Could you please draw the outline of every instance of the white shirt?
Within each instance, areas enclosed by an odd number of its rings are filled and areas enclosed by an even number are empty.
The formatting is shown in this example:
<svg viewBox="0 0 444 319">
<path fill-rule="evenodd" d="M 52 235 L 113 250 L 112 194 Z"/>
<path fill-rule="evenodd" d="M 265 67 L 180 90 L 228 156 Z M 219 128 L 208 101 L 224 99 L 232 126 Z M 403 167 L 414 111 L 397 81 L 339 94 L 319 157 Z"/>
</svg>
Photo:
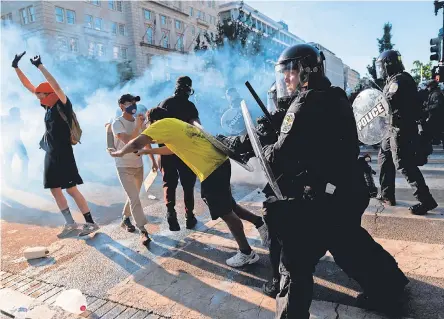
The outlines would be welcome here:
<svg viewBox="0 0 444 319">
<path fill-rule="evenodd" d="M 112 125 L 112 130 L 114 137 L 114 143 L 117 150 L 122 149 L 126 144 L 121 141 L 116 135 L 120 133 L 125 133 L 131 136 L 133 132 L 136 127 L 136 120 L 130 121 L 126 120 L 123 116 L 121 116 L 113 120 Z M 124 155 L 123 157 L 115 157 L 116 167 L 130 167 L 135 168 L 142 167 L 143 165 L 142 157 L 137 155 L 133 153 L 129 153 Z"/>
</svg>

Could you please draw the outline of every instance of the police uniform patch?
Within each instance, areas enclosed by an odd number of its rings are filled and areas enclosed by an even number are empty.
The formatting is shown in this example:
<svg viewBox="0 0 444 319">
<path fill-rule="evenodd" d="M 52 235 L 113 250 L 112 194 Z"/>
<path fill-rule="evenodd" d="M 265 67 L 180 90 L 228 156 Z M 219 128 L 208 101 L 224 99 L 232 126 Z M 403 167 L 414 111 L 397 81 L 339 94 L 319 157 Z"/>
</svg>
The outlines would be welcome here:
<svg viewBox="0 0 444 319">
<path fill-rule="evenodd" d="M 396 92 L 398 89 L 398 83 L 396 82 L 394 82 L 390 84 L 389 88 L 388 92 L 389 90 L 389 93 L 396 93 Z"/>
<path fill-rule="evenodd" d="M 293 113 L 287 113 L 284 118 L 283 122 L 281 126 L 281 132 L 284 133 L 288 133 L 291 129 L 295 118 L 295 114 Z"/>
</svg>

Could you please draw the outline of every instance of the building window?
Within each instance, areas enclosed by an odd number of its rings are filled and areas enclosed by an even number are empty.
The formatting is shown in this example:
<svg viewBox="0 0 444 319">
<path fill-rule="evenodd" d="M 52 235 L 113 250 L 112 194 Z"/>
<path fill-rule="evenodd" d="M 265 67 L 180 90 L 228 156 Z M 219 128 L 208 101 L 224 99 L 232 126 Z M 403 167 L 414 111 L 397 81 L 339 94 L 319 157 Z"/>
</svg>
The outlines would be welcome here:
<svg viewBox="0 0 444 319">
<path fill-rule="evenodd" d="M 93 16 L 91 15 L 85 15 L 85 26 L 88 28 L 92 28 L 93 26 Z"/>
<path fill-rule="evenodd" d="M 89 56 L 93 56 L 94 54 L 95 44 L 94 42 L 90 42 L 88 46 L 88 54 Z"/>
<path fill-rule="evenodd" d="M 75 38 L 71 38 L 70 41 L 69 46 L 69 50 L 72 52 L 78 52 L 78 40 Z"/>
<path fill-rule="evenodd" d="M 190 9 L 189 13 L 192 18 L 194 14 L 194 11 L 193 7 L 190 7 Z"/>
<path fill-rule="evenodd" d="M 30 7 L 27 7 L 28 14 L 29 16 L 29 20 L 30 22 L 34 22 L 35 20 L 35 10 L 33 6 L 28 6 Z"/>
<path fill-rule="evenodd" d="M 161 15 L 161 23 L 162 25 L 166 25 L 166 16 Z"/>
<path fill-rule="evenodd" d="M 114 46 L 113 49 L 113 57 L 114 59 L 118 59 L 119 57 L 119 51 L 120 53 L 119 47 Z"/>
<path fill-rule="evenodd" d="M 197 19 L 201 19 L 201 11 L 199 10 L 197 10 Z"/>
<path fill-rule="evenodd" d="M 94 24 L 94 28 L 97 30 L 102 30 L 102 20 L 101 18 L 97 18 L 96 16 Z"/>
<path fill-rule="evenodd" d="M 66 37 L 62 36 L 58 36 L 57 39 L 57 41 L 58 49 L 62 51 L 68 51 L 68 42 Z"/>
<path fill-rule="evenodd" d="M 146 62 L 147 66 L 150 66 L 151 64 L 152 55 L 148 54 L 147 56 L 146 54 Z"/>
<path fill-rule="evenodd" d="M 115 4 L 114 0 L 110 0 L 109 2 L 108 0 L 108 8 L 111 10 L 115 10 Z"/>
<path fill-rule="evenodd" d="M 205 21 L 206 21 L 206 17 L 205 12 L 202 12 L 202 20 Z"/>
<path fill-rule="evenodd" d="M 6 14 L 2 16 L 1 15 L 2 25 L 5 26 L 12 24 L 12 13 L 7 13 L 9 14 Z"/>
<path fill-rule="evenodd" d="M 100 1 L 96 0 L 91 0 L 90 3 L 96 6 L 100 6 Z"/>
<path fill-rule="evenodd" d="M 19 11 L 22 23 L 22 24 L 26 24 L 25 25 L 35 21 L 35 11 L 33 6 L 29 6 L 29 7 L 21 9 Z"/>
<path fill-rule="evenodd" d="M 212 3 L 212 8 L 215 8 L 215 0 L 213 0 Z"/>
<path fill-rule="evenodd" d="M 124 24 L 119 24 L 119 35 L 125 36 L 126 34 L 126 28 Z"/>
<path fill-rule="evenodd" d="M 146 26 L 146 33 L 145 38 L 146 36 L 146 42 L 150 44 L 153 44 L 153 30 L 151 26 Z"/>
<path fill-rule="evenodd" d="M 191 26 L 191 31 L 192 35 L 196 35 L 195 34 L 196 31 L 194 26 Z"/>
<path fill-rule="evenodd" d="M 179 30 L 181 29 L 181 21 L 175 20 L 175 28 Z"/>
<path fill-rule="evenodd" d="M 162 47 L 167 48 L 169 47 L 169 35 L 167 31 L 163 31 Z"/>
<path fill-rule="evenodd" d="M 184 47 L 183 42 L 183 35 L 179 34 L 178 33 L 177 48 L 178 50 L 183 51 Z"/>
<path fill-rule="evenodd" d="M 121 58 L 123 59 L 127 59 L 127 48 L 121 48 Z"/>
<path fill-rule="evenodd" d="M 103 44 L 99 43 L 97 43 L 96 46 L 96 55 L 101 57 L 105 55 L 105 52 Z"/>
<path fill-rule="evenodd" d="M 122 12 L 123 11 L 122 8 L 122 1 L 116 1 L 117 11 Z"/>
<path fill-rule="evenodd" d="M 143 9 L 144 16 L 145 20 L 151 20 L 151 11 L 146 9 Z"/>
<path fill-rule="evenodd" d="M 67 8 L 66 12 L 67 22 L 69 24 L 75 24 L 76 17 L 75 12 L 76 11 L 68 10 Z"/>
<path fill-rule="evenodd" d="M 118 27 L 116 22 L 112 22 L 111 25 L 111 30 L 112 34 L 117 35 L 117 31 Z"/>
</svg>

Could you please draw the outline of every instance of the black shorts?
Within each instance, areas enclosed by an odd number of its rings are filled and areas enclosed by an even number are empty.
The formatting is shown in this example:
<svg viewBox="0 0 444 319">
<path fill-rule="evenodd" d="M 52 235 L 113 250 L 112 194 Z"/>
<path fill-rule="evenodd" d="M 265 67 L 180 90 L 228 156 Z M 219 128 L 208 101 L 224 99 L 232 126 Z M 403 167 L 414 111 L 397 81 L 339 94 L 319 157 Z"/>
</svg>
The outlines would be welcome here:
<svg viewBox="0 0 444 319">
<path fill-rule="evenodd" d="M 201 183 L 201 196 L 205 203 L 208 205 L 211 217 L 214 220 L 224 216 L 232 212 L 236 204 L 231 192 L 230 180 L 231 176 L 231 165 L 229 160 L 227 160 Z"/>
<path fill-rule="evenodd" d="M 72 146 L 69 146 L 62 148 L 46 153 L 44 161 L 44 189 L 50 189 L 57 188 L 68 189 L 77 185 L 83 184 L 83 181 L 79 174 L 73 152 Z"/>
</svg>

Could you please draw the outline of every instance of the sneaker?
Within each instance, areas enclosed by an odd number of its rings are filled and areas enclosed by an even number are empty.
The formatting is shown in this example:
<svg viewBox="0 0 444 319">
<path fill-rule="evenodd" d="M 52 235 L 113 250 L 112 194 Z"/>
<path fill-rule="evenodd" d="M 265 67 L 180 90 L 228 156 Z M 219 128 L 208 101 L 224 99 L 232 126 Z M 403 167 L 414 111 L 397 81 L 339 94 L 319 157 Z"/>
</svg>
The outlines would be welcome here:
<svg viewBox="0 0 444 319">
<path fill-rule="evenodd" d="M 99 226 L 95 223 L 85 223 L 82 228 L 82 231 L 78 234 L 79 237 L 88 235 L 98 230 L 99 228 Z"/>
<path fill-rule="evenodd" d="M 273 279 L 269 281 L 263 285 L 262 290 L 264 294 L 270 297 L 275 298 L 279 292 L 280 288 L 280 284 L 279 279 L 273 278 Z"/>
<path fill-rule="evenodd" d="M 257 229 L 259 233 L 261 240 L 262 246 L 267 247 L 271 246 L 270 245 L 270 241 L 268 229 L 267 225 L 264 223 L 263 225 L 258 228 Z"/>
<path fill-rule="evenodd" d="M 383 196 L 382 194 L 378 194 L 376 197 L 376 199 L 380 201 L 384 204 L 388 206 L 396 206 L 396 202 L 395 198 L 388 198 Z"/>
<path fill-rule="evenodd" d="M 428 204 L 420 203 L 419 203 L 409 207 L 410 212 L 414 215 L 426 215 L 428 211 L 435 209 L 438 205 L 437 205 L 436 201 L 432 200 L 434 201 Z"/>
<path fill-rule="evenodd" d="M 142 245 L 146 246 L 151 242 L 151 238 L 149 236 L 148 232 L 145 230 L 140 230 L 140 241 Z"/>
<path fill-rule="evenodd" d="M 127 230 L 125 231 L 131 232 L 129 233 L 135 232 L 135 227 L 131 222 L 129 217 L 126 217 L 122 219 L 121 226 L 123 228 Z"/>
<path fill-rule="evenodd" d="M 180 231 L 180 226 L 179 224 L 176 216 L 171 216 L 173 217 L 168 217 L 167 219 L 169 226 L 169 230 L 172 231 Z"/>
<path fill-rule="evenodd" d="M 259 260 L 259 256 L 252 250 L 252 252 L 248 255 L 245 254 L 240 251 L 237 252 L 237 254 L 230 258 L 226 260 L 226 264 L 229 266 L 234 267 L 241 267 L 249 264 L 253 264 L 257 262 Z"/>
<path fill-rule="evenodd" d="M 70 224 L 65 224 L 63 229 L 62 232 L 57 235 L 58 238 L 63 238 L 67 236 L 74 231 L 77 230 L 78 226 L 77 223 L 74 223 Z"/>
<path fill-rule="evenodd" d="M 186 228 L 189 229 L 193 229 L 196 225 L 197 224 L 197 220 L 195 216 L 193 215 L 192 217 L 188 217 L 186 220 Z"/>
</svg>

